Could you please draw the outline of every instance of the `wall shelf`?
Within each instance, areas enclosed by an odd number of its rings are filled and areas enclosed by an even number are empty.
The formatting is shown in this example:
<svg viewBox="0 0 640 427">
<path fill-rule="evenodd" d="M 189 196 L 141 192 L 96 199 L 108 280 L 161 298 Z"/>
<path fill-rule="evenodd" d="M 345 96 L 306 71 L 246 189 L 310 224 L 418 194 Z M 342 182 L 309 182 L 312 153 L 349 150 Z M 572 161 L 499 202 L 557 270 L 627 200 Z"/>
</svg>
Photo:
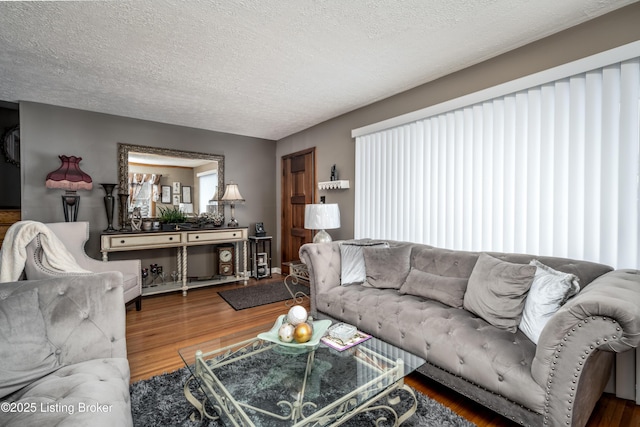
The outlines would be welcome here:
<svg viewBox="0 0 640 427">
<path fill-rule="evenodd" d="M 349 180 L 334 180 L 336 181 L 331 181 L 319 182 L 318 185 L 318 189 L 321 190 L 345 189 L 349 189 L 350 185 Z"/>
</svg>

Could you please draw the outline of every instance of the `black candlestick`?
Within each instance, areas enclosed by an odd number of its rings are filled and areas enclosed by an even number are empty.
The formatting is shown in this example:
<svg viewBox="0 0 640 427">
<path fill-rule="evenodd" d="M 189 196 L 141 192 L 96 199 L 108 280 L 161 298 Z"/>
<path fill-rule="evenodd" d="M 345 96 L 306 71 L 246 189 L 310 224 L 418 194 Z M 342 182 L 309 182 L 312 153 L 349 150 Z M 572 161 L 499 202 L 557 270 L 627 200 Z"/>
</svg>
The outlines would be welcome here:
<svg viewBox="0 0 640 427">
<path fill-rule="evenodd" d="M 127 193 L 120 193 L 118 194 L 120 205 L 120 216 L 119 220 L 120 224 L 120 231 L 127 231 L 126 224 L 127 226 L 128 208 L 127 204 L 129 195 Z"/>
<path fill-rule="evenodd" d="M 103 197 L 107 218 L 108 223 L 108 227 L 103 231 L 108 232 L 115 232 L 116 230 L 113 226 L 113 218 L 115 202 L 115 198 L 113 197 L 112 193 L 117 184 L 111 184 L 103 183 L 99 185 L 101 185 L 105 191 L 106 195 Z"/>
</svg>

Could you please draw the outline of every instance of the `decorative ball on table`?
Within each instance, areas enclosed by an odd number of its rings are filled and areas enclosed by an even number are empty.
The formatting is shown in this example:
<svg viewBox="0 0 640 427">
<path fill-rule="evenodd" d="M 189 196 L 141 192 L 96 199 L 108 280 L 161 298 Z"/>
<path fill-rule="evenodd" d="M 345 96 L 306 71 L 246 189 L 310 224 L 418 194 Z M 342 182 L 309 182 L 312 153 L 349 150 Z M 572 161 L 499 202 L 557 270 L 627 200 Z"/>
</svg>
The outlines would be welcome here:
<svg viewBox="0 0 640 427">
<path fill-rule="evenodd" d="M 306 343 L 312 338 L 313 334 L 313 327 L 308 323 L 304 322 L 297 325 L 296 324 L 293 336 L 294 340 L 298 343 Z"/>
<path fill-rule="evenodd" d="M 292 342 L 300 344 L 309 342 L 313 336 L 313 318 L 309 316 L 307 311 L 303 306 L 295 305 L 289 311 L 286 316 L 282 316 L 282 323 L 278 329 L 278 339 L 284 343 L 290 343 Z"/>
<path fill-rule="evenodd" d="M 280 340 L 284 342 L 289 343 L 293 341 L 295 328 L 292 324 L 288 323 L 283 323 L 280 327 L 278 331 L 278 335 Z"/>
<path fill-rule="evenodd" d="M 295 326 L 299 324 L 307 321 L 308 315 L 307 310 L 303 306 L 297 305 L 293 305 L 290 309 L 287 315 L 286 320 L 291 324 Z"/>
</svg>

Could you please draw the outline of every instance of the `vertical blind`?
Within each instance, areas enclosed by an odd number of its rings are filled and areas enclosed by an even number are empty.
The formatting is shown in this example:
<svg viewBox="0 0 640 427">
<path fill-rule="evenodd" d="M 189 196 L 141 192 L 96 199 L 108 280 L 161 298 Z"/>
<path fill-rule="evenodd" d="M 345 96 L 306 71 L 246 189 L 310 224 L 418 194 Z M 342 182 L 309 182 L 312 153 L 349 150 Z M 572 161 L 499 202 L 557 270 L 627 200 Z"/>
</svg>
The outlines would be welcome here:
<svg viewBox="0 0 640 427">
<path fill-rule="evenodd" d="M 593 260 L 620 268 L 640 268 L 639 229 L 640 94 L 640 58 L 635 58 L 448 111 L 395 127 L 356 137 L 355 236 L 410 241 L 461 250 L 515 252 Z"/>
</svg>

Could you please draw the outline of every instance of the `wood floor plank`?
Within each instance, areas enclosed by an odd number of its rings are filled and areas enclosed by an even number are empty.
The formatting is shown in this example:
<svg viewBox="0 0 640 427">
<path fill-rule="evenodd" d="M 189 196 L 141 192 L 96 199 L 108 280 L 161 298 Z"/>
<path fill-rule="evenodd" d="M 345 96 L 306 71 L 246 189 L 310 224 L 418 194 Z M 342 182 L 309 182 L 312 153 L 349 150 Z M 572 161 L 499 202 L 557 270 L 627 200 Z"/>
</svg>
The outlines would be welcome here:
<svg viewBox="0 0 640 427">
<path fill-rule="evenodd" d="M 236 311 L 219 296 L 217 292 L 245 286 L 241 284 L 228 284 L 190 290 L 185 298 L 178 292 L 143 298 L 142 311 L 137 312 L 131 304 L 127 311 L 127 346 L 132 382 L 173 371 L 184 366 L 178 353 L 178 349 L 244 330 L 255 324 L 274 322 L 278 315 L 287 313 L 288 307 L 282 302 Z M 419 374 L 411 374 L 405 382 L 480 427 L 509 427 L 515 424 L 465 397 Z M 633 402 L 606 394 L 599 400 L 587 426 L 640 427 L 640 407 Z M 273 281 L 282 281 L 283 276 L 275 275 L 271 281 L 251 279 L 247 286 L 256 286 Z M 306 298 L 302 304 L 309 310 L 309 302 Z"/>
</svg>

